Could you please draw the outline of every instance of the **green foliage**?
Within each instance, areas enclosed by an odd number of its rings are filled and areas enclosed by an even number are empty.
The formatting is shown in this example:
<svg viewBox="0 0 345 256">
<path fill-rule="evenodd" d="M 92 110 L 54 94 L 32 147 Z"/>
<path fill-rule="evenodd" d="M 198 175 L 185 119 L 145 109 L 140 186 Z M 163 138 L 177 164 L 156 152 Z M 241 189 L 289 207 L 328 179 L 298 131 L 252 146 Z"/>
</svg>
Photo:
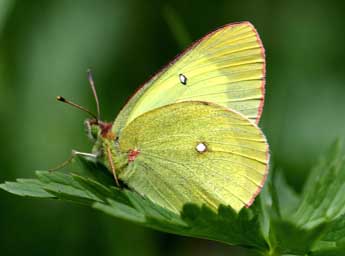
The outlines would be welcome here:
<svg viewBox="0 0 345 256">
<path fill-rule="evenodd" d="M 180 216 L 156 205 L 136 193 L 126 189 L 119 189 L 113 186 L 113 178 L 103 166 L 89 162 L 80 158 L 79 161 L 83 167 L 80 171 L 73 165 L 73 173 L 67 174 L 60 172 L 36 171 L 37 179 L 18 179 L 17 182 L 6 182 L 0 186 L 3 190 L 22 196 L 46 198 L 55 198 L 91 206 L 110 215 L 162 231 L 188 236 L 204 238 L 221 241 L 230 244 L 236 244 L 259 249 L 266 247 L 266 243 L 261 233 L 257 217 L 251 209 L 244 209 L 238 214 L 228 207 L 221 206 L 218 214 L 206 207 L 199 207 L 193 204 L 186 204 Z"/>
<path fill-rule="evenodd" d="M 339 143 L 336 143 L 325 158 L 314 168 L 300 196 L 295 193 L 286 183 L 281 173 L 277 171 L 272 174 L 256 203 L 249 209 L 243 209 L 238 213 L 229 207 L 220 206 L 217 213 L 204 206 L 200 207 L 193 204 L 186 204 L 180 215 L 176 214 L 156 205 L 147 199 L 128 189 L 119 189 L 113 186 L 113 179 L 103 166 L 80 158 L 78 164 L 74 163 L 71 167 L 71 173 L 37 171 L 37 179 L 19 179 L 15 182 L 5 182 L 0 187 L 8 192 L 22 196 L 59 199 L 90 206 L 114 217 L 119 218 L 161 231 L 187 236 L 203 238 L 246 247 L 261 255 L 340 255 L 345 253 L 345 212 L 343 192 L 345 184 L 345 158 L 342 156 Z"/>
<path fill-rule="evenodd" d="M 335 143 L 325 158 L 320 161 L 310 174 L 310 175 L 299 199 L 283 182 L 280 176 L 276 177 L 271 187 L 272 204 L 278 205 L 279 212 L 272 207 L 270 217 L 270 239 L 271 251 L 278 254 L 311 255 L 339 255 L 340 252 L 345 253 L 345 248 L 342 241 L 345 234 L 344 219 L 343 187 L 345 183 L 345 159 L 341 152 L 341 148 L 339 143 Z"/>
</svg>

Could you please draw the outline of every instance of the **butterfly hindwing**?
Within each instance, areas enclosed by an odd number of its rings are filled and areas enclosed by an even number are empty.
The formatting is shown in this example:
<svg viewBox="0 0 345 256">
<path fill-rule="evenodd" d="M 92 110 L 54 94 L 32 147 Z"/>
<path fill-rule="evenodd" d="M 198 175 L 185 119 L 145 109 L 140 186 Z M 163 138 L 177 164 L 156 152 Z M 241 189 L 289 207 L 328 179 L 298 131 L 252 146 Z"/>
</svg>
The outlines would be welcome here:
<svg viewBox="0 0 345 256">
<path fill-rule="evenodd" d="M 258 127 L 241 114 L 217 105 L 203 102 L 195 102 L 191 101 L 167 105 L 140 115 L 124 129 L 120 138 L 120 149 L 124 154 L 134 150 L 140 153 L 129 162 L 128 166 L 119 173 L 119 178 L 131 188 L 159 205 L 176 212 L 180 211 L 184 203 L 190 202 L 205 204 L 214 209 L 220 204 L 229 205 L 238 210 L 245 206 L 249 206 L 261 188 L 267 174 L 268 158 L 268 146 L 265 138 Z"/>
<path fill-rule="evenodd" d="M 114 124 L 114 132 L 119 133 L 121 129 L 127 125 L 138 116 L 148 111 L 165 105 L 183 101 L 203 101 L 212 102 L 238 111 L 255 123 L 259 121 L 263 105 L 264 97 L 265 69 L 265 54 L 261 41 L 253 25 L 247 22 L 229 24 L 207 35 L 195 43 L 146 83 L 131 99 L 120 113 Z"/>
</svg>

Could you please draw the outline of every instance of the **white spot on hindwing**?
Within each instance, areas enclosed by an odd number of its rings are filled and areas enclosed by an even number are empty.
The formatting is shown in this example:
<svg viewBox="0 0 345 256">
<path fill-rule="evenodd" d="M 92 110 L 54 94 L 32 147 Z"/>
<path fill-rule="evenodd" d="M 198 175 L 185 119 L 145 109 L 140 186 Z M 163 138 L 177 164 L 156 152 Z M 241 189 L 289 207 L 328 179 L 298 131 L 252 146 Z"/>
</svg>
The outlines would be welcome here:
<svg viewBox="0 0 345 256">
<path fill-rule="evenodd" d="M 179 79 L 181 83 L 181 84 L 186 85 L 187 83 L 187 77 L 185 75 L 181 74 L 179 74 Z"/>
<path fill-rule="evenodd" d="M 196 147 L 196 150 L 200 153 L 202 153 L 206 151 L 207 150 L 207 146 L 203 143 L 198 143 Z"/>
</svg>

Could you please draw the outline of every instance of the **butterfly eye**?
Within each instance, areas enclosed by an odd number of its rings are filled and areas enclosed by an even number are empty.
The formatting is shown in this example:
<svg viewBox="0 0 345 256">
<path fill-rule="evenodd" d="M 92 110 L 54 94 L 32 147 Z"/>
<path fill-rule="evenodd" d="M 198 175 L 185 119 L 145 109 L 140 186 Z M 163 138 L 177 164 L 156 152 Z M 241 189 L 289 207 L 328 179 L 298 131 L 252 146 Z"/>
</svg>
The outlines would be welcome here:
<svg viewBox="0 0 345 256">
<path fill-rule="evenodd" d="M 181 74 L 179 74 L 179 79 L 181 83 L 181 84 L 186 85 L 187 83 L 187 77 L 185 75 Z"/>
<path fill-rule="evenodd" d="M 206 151 L 207 150 L 207 146 L 203 143 L 199 143 L 198 145 L 197 143 L 196 150 L 200 153 L 202 153 Z"/>
</svg>

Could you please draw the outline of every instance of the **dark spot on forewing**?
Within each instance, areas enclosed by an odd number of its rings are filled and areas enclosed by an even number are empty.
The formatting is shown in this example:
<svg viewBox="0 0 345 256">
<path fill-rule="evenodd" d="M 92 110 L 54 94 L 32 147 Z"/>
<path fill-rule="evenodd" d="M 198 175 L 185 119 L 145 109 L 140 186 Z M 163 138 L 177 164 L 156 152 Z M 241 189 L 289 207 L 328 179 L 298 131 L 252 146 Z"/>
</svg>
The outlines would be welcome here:
<svg viewBox="0 0 345 256">
<path fill-rule="evenodd" d="M 184 74 L 180 73 L 182 74 L 179 74 L 179 80 L 181 84 L 186 85 L 187 85 L 187 78 Z"/>
</svg>

